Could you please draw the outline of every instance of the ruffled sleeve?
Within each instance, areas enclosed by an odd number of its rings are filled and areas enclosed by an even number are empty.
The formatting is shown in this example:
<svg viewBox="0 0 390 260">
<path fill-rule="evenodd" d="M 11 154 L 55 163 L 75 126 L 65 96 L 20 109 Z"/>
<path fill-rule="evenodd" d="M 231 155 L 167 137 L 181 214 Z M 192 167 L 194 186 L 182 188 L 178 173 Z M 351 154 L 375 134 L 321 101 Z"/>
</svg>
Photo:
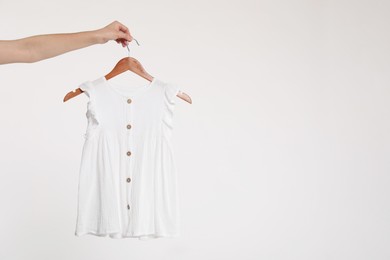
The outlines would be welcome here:
<svg viewBox="0 0 390 260">
<path fill-rule="evenodd" d="M 87 81 L 82 83 L 82 84 L 78 87 L 85 92 L 82 93 L 84 93 L 88 96 L 89 100 L 87 104 L 87 109 L 86 116 L 88 120 L 88 124 L 87 129 L 84 135 L 85 140 L 86 139 L 90 139 L 95 131 L 98 127 L 99 126 L 99 122 L 96 109 L 95 92 L 95 90 L 92 82 L 91 81 Z"/>
<path fill-rule="evenodd" d="M 83 91 L 85 91 L 82 93 L 85 93 L 89 98 L 89 99 L 93 98 L 93 89 L 92 82 L 90 81 L 86 81 L 81 84 L 80 84 L 79 88 Z"/>
<path fill-rule="evenodd" d="M 173 105 L 175 104 L 175 99 L 178 93 L 181 91 L 179 86 L 177 84 L 171 83 L 167 83 L 165 86 L 165 96 L 167 101 Z"/>
<path fill-rule="evenodd" d="M 174 127 L 173 119 L 174 117 L 174 110 L 175 110 L 177 94 L 181 91 L 179 86 L 175 84 L 171 83 L 165 83 L 164 94 L 164 114 L 163 119 L 164 125 L 165 127 L 163 128 L 164 134 L 167 138 L 171 138 L 172 134 L 173 133 L 171 133 Z"/>
</svg>

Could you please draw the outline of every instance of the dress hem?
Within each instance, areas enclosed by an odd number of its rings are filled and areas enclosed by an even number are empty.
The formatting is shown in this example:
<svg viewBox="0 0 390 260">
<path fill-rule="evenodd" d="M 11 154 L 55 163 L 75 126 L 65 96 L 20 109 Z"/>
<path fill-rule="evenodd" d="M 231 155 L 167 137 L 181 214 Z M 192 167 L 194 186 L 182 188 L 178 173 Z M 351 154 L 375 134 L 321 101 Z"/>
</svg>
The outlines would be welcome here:
<svg viewBox="0 0 390 260">
<path fill-rule="evenodd" d="M 101 237 L 108 237 L 114 239 L 136 238 L 140 240 L 147 240 L 161 238 L 176 238 L 180 236 L 180 233 L 172 234 L 154 233 L 150 234 L 132 235 L 129 234 L 123 235 L 118 232 L 113 232 L 99 233 L 95 231 L 89 230 L 91 231 L 78 231 L 73 234 L 77 237 L 81 237 L 85 236 L 90 235 Z"/>
</svg>

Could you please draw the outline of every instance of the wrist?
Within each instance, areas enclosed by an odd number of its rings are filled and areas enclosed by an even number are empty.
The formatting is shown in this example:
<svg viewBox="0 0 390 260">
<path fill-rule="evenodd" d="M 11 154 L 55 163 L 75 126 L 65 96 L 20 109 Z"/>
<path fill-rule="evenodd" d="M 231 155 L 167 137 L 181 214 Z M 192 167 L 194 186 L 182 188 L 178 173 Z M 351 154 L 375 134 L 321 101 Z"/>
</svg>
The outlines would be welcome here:
<svg viewBox="0 0 390 260">
<path fill-rule="evenodd" d="M 100 30 L 91 30 L 93 31 L 89 31 L 90 36 L 91 40 L 94 44 L 100 44 L 104 43 L 105 40 Z"/>
</svg>

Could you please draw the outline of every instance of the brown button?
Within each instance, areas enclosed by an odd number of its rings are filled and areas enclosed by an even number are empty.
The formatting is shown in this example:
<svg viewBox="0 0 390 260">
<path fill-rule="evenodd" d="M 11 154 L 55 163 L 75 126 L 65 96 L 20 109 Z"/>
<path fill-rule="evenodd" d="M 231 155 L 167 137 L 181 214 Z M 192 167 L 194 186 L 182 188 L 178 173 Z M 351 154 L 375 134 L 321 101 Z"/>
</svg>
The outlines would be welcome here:
<svg viewBox="0 0 390 260">
<path fill-rule="evenodd" d="M 127 182 L 130 182 L 132 180 L 129 178 L 127 178 Z"/>
<path fill-rule="evenodd" d="M 127 99 L 127 103 L 131 104 L 130 103 L 133 101 L 131 99 Z"/>
<path fill-rule="evenodd" d="M 127 205 L 127 209 L 129 210 L 130 209 L 130 205 Z"/>
<path fill-rule="evenodd" d="M 131 127 L 131 125 L 129 123 L 127 126 L 127 129 L 130 129 Z"/>
<path fill-rule="evenodd" d="M 129 150 L 127 153 L 127 156 L 130 156 L 131 154 L 131 152 Z"/>
</svg>

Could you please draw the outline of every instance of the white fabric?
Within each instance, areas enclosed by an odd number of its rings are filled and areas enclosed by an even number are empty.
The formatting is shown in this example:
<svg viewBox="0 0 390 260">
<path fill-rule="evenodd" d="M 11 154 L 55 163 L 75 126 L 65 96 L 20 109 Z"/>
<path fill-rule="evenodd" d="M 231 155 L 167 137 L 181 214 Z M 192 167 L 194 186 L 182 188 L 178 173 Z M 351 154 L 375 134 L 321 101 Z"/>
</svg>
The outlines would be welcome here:
<svg viewBox="0 0 390 260">
<path fill-rule="evenodd" d="M 86 115 L 88 122 L 82 153 L 79 176 L 77 216 L 75 235 L 80 236 L 87 234 L 117 238 L 136 237 L 142 240 L 161 237 L 175 237 L 179 236 L 180 216 L 177 176 L 171 140 L 173 125 L 173 114 L 176 95 L 180 90 L 175 84 L 167 83 L 156 78 L 149 84 L 135 89 L 130 86 L 123 86 L 115 85 L 104 77 L 90 81 L 86 81 L 79 86 L 89 98 Z M 126 178 L 132 179 L 129 183 Z M 131 155 L 126 155 L 129 150 Z M 129 130 L 128 124 L 132 125 Z"/>
</svg>

